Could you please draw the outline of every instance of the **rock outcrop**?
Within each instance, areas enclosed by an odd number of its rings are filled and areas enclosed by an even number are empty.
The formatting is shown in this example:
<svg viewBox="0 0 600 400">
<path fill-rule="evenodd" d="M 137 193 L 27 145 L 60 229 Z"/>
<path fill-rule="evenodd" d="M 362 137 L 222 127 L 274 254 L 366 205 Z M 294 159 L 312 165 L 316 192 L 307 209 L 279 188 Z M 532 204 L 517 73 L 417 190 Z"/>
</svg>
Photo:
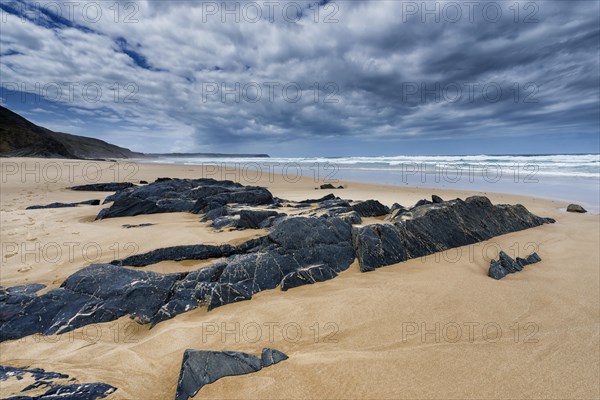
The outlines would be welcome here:
<svg viewBox="0 0 600 400">
<path fill-rule="evenodd" d="M 142 323 L 157 323 L 198 307 L 206 306 L 209 310 L 230 303 L 250 299 L 255 292 L 279 287 L 289 274 L 307 269 L 314 265 L 322 265 L 319 277 L 316 270 L 310 273 L 304 281 L 299 278 L 294 281 L 289 277 L 284 282 L 286 288 L 332 278 L 350 266 L 354 259 L 351 237 L 351 225 L 338 218 L 286 217 L 278 220 L 268 236 L 251 240 L 238 246 L 214 246 L 204 245 L 172 247 L 113 261 L 113 264 L 96 264 L 85 268 L 68 277 L 60 287 L 39 296 L 35 294 L 45 285 L 32 285 L 9 288 L 0 292 L 0 340 L 16 339 L 36 333 L 51 334 L 67 332 L 91 323 L 106 322 L 128 315 Z M 226 257 L 212 266 L 187 273 L 164 274 L 123 268 L 119 265 L 143 266 L 166 260 L 204 259 Z"/>
<path fill-rule="evenodd" d="M 60 203 L 58 202 L 45 205 L 36 205 L 30 206 L 26 208 L 27 210 L 38 209 L 62 208 L 76 207 L 80 205 L 100 205 L 100 200 L 97 199 L 93 200 L 89 200 L 73 203 Z"/>
<path fill-rule="evenodd" d="M 488 276 L 497 280 L 501 279 L 511 273 L 522 271 L 525 266 L 531 264 L 541 261 L 541 259 L 538 254 L 534 252 L 525 259 L 517 257 L 516 261 L 513 259 L 504 252 L 500 251 L 498 260 L 491 260 Z"/>
<path fill-rule="evenodd" d="M 12 378 L 22 380 L 26 377 L 30 377 L 35 381 L 26 386 L 20 391 L 21 395 L 9 398 L 16 400 L 52 400 L 63 399 L 86 400 L 92 400 L 104 398 L 116 391 L 116 388 L 104 383 L 86 383 L 82 384 L 74 383 L 66 383 L 73 381 L 68 375 L 54 372 L 49 372 L 38 368 L 34 369 L 18 368 L 6 366 L 0 366 L 0 381 L 5 381 Z M 46 387 L 50 388 L 45 393 L 39 394 L 38 388 Z M 28 395 L 27 391 L 32 391 L 31 395 Z"/>
<path fill-rule="evenodd" d="M 191 397 L 195 396 L 202 387 L 226 376 L 235 376 L 247 374 L 259 371 L 263 368 L 273 365 L 288 358 L 286 355 L 279 351 L 274 349 L 265 348 L 262 352 L 261 358 L 243 352 L 227 351 L 213 351 L 195 350 L 187 349 L 184 353 L 177 387 L 176 400 L 187 400 Z"/>
<path fill-rule="evenodd" d="M 66 332 L 91 323 L 106 322 L 128 315 L 142 323 L 155 324 L 198 307 L 206 307 L 210 310 L 230 303 L 251 299 L 255 293 L 279 287 L 283 290 L 333 279 L 357 258 L 363 272 L 428 254 L 489 239 L 495 236 L 549 223 L 554 220 L 534 216 L 521 205 L 493 205 L 486 197 L 471 197 L 463 201 L 459 199 L 439 203 L 423 202 L 408 210 L 396 207 L 394 222 L 351 227 L 362 220 L 351 202 L 330 196 L 308 201 L 309 207 L 299 215 L 287 216 L 271 211 L 258 215 L 252 213 L 244 217 L 249 226 L 261 226 L 268 220 L 269 234 L 235 245 L 186 245 L 159 249 L 103 264 L 91 265 L 69 276 L 59 288 L 37 295 L 44 286 L 33 284 L 0 290 L 0 340 L 16 339 L 36 333 L 51 334 Z M 140 211 L 165 212 L 161 200 L 172 195 L 175 202 L 186 202 L 186 208 L 204 204 L 200 209 L 209 210 L 203 217 L 239 213 L 248 208 L 229 201 L 229 196 L 248 202 L 272 202 L 280 204 L 270 193 L 225 181 L 168 179 L 142 187 L 129 188 L 116 193 L 117 199 L 108 211 L 117 215 Z M 213 265 L 189 272 L 166 274 L 123 268 L 123 266 L 141 267 L 167 260 L 211 260 Z M 506 271 L 518 270 L 523 263 L 517 260 L 517 265 L 501 266 Z M 371 203 L 358 211 L 378 209 L 379 204 Z M 130 200 L 134 208 L 125 209 L 126 199 Z"/>
<path fill-rule="evenodd" d="M 468 198 L 464 201 L 459 199 L 433 204 L 429 202 L 420 202 L 409 211 L 402 214 L 401 220 L 393 224 L 376 224 L 354 228 L 354 244 L 361 271 L 366 272 L 374 269 L 453 248 L 487 240 L 495 236 L 554 222 L 552 219 L 538 217 L 532 214 L 522 205 L 494 205 L 485 197 L 476 196 Z"/>
<path fill-rule="evenodd" d="M 234 203 L 251 206 L 271 204 L 275 201 L 272 195 L 267 189 L 260 187 L 246 186 L 230 181 L 217 181 L 213 179 L 159 179 L 151 184 L 121 190 L 106 200 L 114 202 L 109 208 L 103 209 L 96 218 L 100 219 L 147 214 L 179 212 L 206 213 L 212 210 Z"/>
</svg>

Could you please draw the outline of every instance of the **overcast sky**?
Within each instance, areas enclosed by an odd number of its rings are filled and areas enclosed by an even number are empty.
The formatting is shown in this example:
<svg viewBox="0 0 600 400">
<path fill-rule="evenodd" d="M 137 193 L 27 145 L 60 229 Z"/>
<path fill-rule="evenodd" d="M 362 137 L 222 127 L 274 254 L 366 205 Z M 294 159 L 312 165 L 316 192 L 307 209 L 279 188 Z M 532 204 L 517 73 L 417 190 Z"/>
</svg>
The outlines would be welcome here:
<svg viewBox="0 0 600 400">
<path fill-rule="evenodd" d="M 490 2 L 468 1 L 335 1 L 325 2 L 287 1 L 227 2 L 141 1 L 42 1 L 28 2 L 2 0 L 0 67 L 3 104 L 36 123 L 54 130 L 96 137 L 135 150 L 149 152 L 257 152 L 283 156 L 599 152 L 600 141 L 600 3 L 596 1 L 504 1 Z"/>
</svg>

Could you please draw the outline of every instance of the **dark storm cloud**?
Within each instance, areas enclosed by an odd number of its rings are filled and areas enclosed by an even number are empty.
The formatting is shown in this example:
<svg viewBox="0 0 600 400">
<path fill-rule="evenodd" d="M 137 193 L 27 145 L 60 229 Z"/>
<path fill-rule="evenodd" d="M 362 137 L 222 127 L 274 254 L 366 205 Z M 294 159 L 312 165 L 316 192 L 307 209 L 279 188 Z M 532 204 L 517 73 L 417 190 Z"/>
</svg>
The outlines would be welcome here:
<svg viewBox="0 0 600 400">
<path fill-rule="evenodd" d="M 236 150 L 254 146 L 285 147 L 292 140 L 317 145 L 334 140 L 380 142 L 383 151 L 391 141 L 444 138 L 520 137 L 580 135 L 598 136 L 600 3 L 594 1 L 453 2 L 391 1 L 363 2 L 279 2 L 271 16 L 264 2 L 228 2 L 228 13 L 219 2 L 147 2 L 120 2 L 118 16 L 106 4 L 98 21 L 80 12 L 66 20 L 62 14 L 44 12 L 34 21 L 11 6 L 3 6 L 1 73 L 3 83 L 26 83 L 26 91 L 33 91 L 33 82 L 93 82 L 104 89 L 101 99 L 93 103 L 79 96 L 64 102 L 70 109 L 88 113 L 88 118 L 111 123 L 112 128 L 100 128 L 92 133 L 141 150 L 150 142 L 156 145 L 148 151 Z M 72 126 L 71 132 L 85 133 L 84 126 Z M 252 19 L 257 6 L 262 13 L 260 21 Z M 4 101 L 10 106 L 18 96 L 5 96 Z M 120 96 L 115 101 L 115 82 Z"/>
</svg>

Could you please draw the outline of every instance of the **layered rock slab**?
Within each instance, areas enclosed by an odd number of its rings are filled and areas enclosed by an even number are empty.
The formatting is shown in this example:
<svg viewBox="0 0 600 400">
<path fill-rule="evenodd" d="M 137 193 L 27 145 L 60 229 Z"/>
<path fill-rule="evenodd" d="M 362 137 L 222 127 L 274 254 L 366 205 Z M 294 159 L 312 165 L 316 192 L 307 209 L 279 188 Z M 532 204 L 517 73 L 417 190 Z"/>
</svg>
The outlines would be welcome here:
<svg viewBox="0 0 600 400">
<path fill-rule="evenodd" d="M 366 272 L 374 269 L 453 248 L 483 241 L 496 236 L 554 222 L 552 219 L 539 217 L 531 213 L 523 205 L 493 205 L 485 196 L 468 197 L 465 201 L 459 199 L 436 203 L 419 203 L 409 211 L 402 214 L 401 220 L 391 224 L 376 224 L 353 228 L 353 240 L 361 271 Z"/>
<path fill-rule="evenodd" d="M 195 396 L 201 388 L 208 384 L 210 384 L 225 376 L 235 376 L 253 373 L 259 371 L 264 367 L 268 367 L 288 358 L 285 354 L 275 349 L 265 348 L 262 352 L 261 358 L 246 353 L 233 351 L 208 351 L 187 349 L 184 353 L 176 393 L 176 400 L 187 400 L 191 397 Z"/>
</svg>

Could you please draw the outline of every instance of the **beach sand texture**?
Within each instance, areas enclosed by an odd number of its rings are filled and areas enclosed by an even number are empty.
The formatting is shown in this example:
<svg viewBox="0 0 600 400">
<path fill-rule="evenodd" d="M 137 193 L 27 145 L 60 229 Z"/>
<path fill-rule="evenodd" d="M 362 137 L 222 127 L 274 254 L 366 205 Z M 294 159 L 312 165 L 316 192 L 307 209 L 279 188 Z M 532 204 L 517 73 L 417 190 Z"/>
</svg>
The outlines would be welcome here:
<svg viewBox="0 0 600 400">
<path fill-rule="evenodd" d="M 38 368 L 67 374 L 81 382 L 103 382 L 119 388 L 109 399 L 173 399 L 184 349 L 242 351 L 258 355 L 264 346 L 285 352 L 290 359 L 250 375 L 223 378 L 203 388 L 194 398 L 263 399 L 299 398 L 438 399 L 600 398 L 600 222 L 598 214 L 567 214 L 565 202 L 490 193 L 485 193 L 493 203 L 521 203 L 536 215 L 555 218 L 556 223 L 497 237 L 490 240 L 361 274 L 357 262 L 335 279 L 282 292 L 278 289 L 258 293 L 249 301 L 226 305 L 210 312 L 198 308 L 156 325 L 153 329 L 124 318 L 51 337 L 32 336 L 0 344 L 0 365 Z M 67 276 L 93 262 L 106 262 L 138 252 L 182 244 L 215 243 L 237 243 L 265 234 L 265 230 L 216 231 L 189 213 L 145 215 L 93 221 L 103 206 L 36 210 L 24 210 L 29 205 L 105 198 L 110 193 L 70 191 L 67 186 L 88 183 L 79 165 L 70 175 L 64 160 L 3 159 L 2 191 L 0 195 L 2 258 L 0 285 L 7 287 L 28 283 L 44 283 L 49 289 L 58 287 Z M 313 189 L 321 183 L 307 177 L 294 182 L 266 173 L 257 182 L 247 182 L 241 173 L 223 176 L 212 167 L 209 175 L 201 166 L 138 164 L 130 181 L 152 181 L 159 177 L 231 179 L 267 187 L 275 196 L 292 200 L 320 197 L 331 192 L 343 198 L 358 200 L 376 199 L 390 207 L 395 201 L 406 206 L 435 194 L 448 199 L 475 194 L 462 191 L 420 189 L 341 182 L 347 188 L 333 191 Z M 497 282 L 487 276 L 490 258 L 495 258 L 500 248 L 512 256 L 524 256 L 536 250 L 543 260 Z M 197 269 L 208 262 L 163 262 L 144 269 L 165 273 Z M 0 381 L 0 398 L 18 395 L 23 381 Z M 63 178 L 53 183 L 41 171 L 51 162 L 63 169 Z M 110 181 L 115 164 L 95 161 L 105 172 L 101 181 Z M 125 229 L 122 224 L 154 223 L 149 227 Z M 6 174 L 5 163 L 13 163 L 18 172 Z M 40 173 L 21 174 L 23 168 Z"/>
</svg>

